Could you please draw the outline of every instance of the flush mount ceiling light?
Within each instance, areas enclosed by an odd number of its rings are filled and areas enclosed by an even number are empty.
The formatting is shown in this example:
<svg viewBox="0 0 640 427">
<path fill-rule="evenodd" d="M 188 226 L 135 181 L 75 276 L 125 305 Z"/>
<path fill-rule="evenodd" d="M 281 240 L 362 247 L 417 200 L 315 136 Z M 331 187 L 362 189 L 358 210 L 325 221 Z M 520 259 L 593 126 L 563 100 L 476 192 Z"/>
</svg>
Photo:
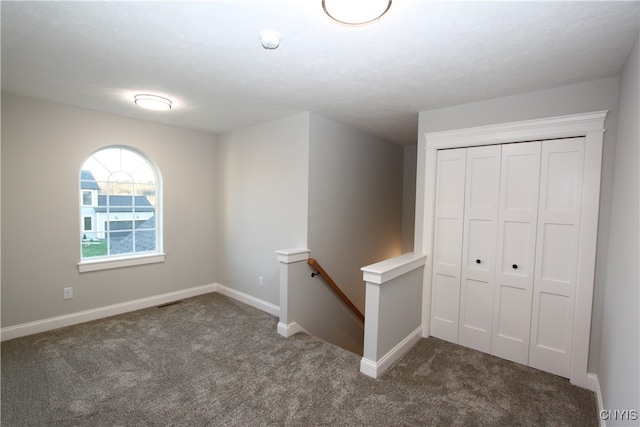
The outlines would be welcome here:
<svg viewBox="0 0 640 427">
<path fill-rule="evenodd" d="M 328 16 L 339 23 L 354 26 L 372 23 L 378 20 L 388 11 L 392 4 L 392 0 L 322 0 L 322 5 L 325 12 Z"/>
<path fill-rule="evenodd" d="M 134 96 L 134 100 L 135 104 L 143 108 L 152 110 L 161 111 L 167 110 L 171 109 L 172 101 L 166 98 L 155 95 L 147 94 L 139 94 Z"/>
</svg>

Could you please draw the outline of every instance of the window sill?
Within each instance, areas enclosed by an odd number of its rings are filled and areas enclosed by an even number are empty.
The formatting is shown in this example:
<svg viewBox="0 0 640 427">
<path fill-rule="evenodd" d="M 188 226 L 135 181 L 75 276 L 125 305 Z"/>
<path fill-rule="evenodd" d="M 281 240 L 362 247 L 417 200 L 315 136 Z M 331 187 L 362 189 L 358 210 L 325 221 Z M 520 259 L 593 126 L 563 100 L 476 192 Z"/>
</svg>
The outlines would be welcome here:
<svg viewBox="0 0 640 427">
<path fill-rule="evenodd" d="M 118 268 L 157 263 L 161 263 L 165 261 L 166 254 L 162 253 L 158 254 L 152 254 L 112 259 L 105 259 L 86 261 L 81 261 L 78 265 L 78 270 L 80 273 Z"/>
</svg>

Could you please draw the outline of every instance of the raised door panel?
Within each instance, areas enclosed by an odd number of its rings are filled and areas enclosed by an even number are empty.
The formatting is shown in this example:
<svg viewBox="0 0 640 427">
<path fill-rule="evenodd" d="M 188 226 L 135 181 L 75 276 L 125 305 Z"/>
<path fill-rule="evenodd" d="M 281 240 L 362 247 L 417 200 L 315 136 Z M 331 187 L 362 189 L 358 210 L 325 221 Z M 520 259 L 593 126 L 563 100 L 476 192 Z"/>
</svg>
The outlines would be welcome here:
<svg viewBox="0 0 640 427">
<path fill-rule="evenodd" d="M 430 332 L 432 336 L 456 343 L 458 339 L 458 327 L 460 291 L 460 276 L 462 251 L 466 157 L 466 149 L 438 150 L 436 165 L 436 196 L 434 218 L 434 242 Z"/>
<path fill-rule="evenodd" d="M 580 242 L 579 238 L 582 204 L 584 165 L 584 138 L 575 138 L 559 141 L 547 141 L 543 143 L 542 150 L 540 188 L 540 204 L 539 208 L 531 335 L 529 362 L 530 366 L 565 377 L 570 377 L 575 295 L 577 280 L 577 268 Z"/>
<path fill-rule="evenodd" d="M 536 240 L 541 142 L 524 143 L 503 145 L 502 152 L 499 211 L 498 224 L 495 285 L 493 299 L 493 317 L 491 354 L 526 365 L 528 361 Z"/>
<path fill-rule="evenodd" d="M 459 344 L 485 352 L 490 352 L 495 268 L 495 257 L 500 175 L 501 145 L 467 148 L 463 250 L 461 281 L 460 310 L 458 340 Z"/>
</svg>

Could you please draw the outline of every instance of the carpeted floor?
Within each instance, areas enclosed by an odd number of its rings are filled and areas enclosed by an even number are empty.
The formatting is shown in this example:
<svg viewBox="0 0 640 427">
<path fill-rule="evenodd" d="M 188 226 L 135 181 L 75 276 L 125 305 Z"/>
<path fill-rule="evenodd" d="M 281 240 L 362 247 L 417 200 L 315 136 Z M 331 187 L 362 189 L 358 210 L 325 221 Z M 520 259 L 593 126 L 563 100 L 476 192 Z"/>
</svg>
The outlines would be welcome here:
<svg viewBox="0 0 640 427">
<path fill-rule="evenodd" d="M 598 426 L 594 393 L 573 386 L 564 379 L 433 338 L 423 339 L 395 366 L 377 381 L 359 373 L 359 356 L 303 334 L 286 339 L 276 334 L 276 317 L 218 294 L 209 294 L 161 308 L 152 308 L 2 343 L 1 426 L 404 426 L 534 426 Z"/>
</svg>

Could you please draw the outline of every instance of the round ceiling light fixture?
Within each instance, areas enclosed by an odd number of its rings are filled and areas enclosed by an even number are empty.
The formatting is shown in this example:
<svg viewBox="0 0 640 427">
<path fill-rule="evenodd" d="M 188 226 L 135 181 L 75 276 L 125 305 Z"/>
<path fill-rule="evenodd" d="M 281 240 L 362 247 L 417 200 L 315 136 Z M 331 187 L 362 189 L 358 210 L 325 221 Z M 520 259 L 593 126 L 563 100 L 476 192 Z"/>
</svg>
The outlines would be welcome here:
<svg viewBox="0 0 640 427">
<path fill-rule="evenodd" d="M 353 26 L 364 25 L 378 21 L 391 7 L 392 0 L 322 0 L 322 4 L 324 11 L 330 18 L 339 23 Z"/>
<path fill-rule="evenodd" d="M 171 109 L 172 105 L 172 101 L 166 98 L 160 96 L 148 94 L 138 94 L 134 96 L 134 100 L 135 104 L 143 108 L 152 110 L 161 111 L 165 111 Z"/>
</svg>

